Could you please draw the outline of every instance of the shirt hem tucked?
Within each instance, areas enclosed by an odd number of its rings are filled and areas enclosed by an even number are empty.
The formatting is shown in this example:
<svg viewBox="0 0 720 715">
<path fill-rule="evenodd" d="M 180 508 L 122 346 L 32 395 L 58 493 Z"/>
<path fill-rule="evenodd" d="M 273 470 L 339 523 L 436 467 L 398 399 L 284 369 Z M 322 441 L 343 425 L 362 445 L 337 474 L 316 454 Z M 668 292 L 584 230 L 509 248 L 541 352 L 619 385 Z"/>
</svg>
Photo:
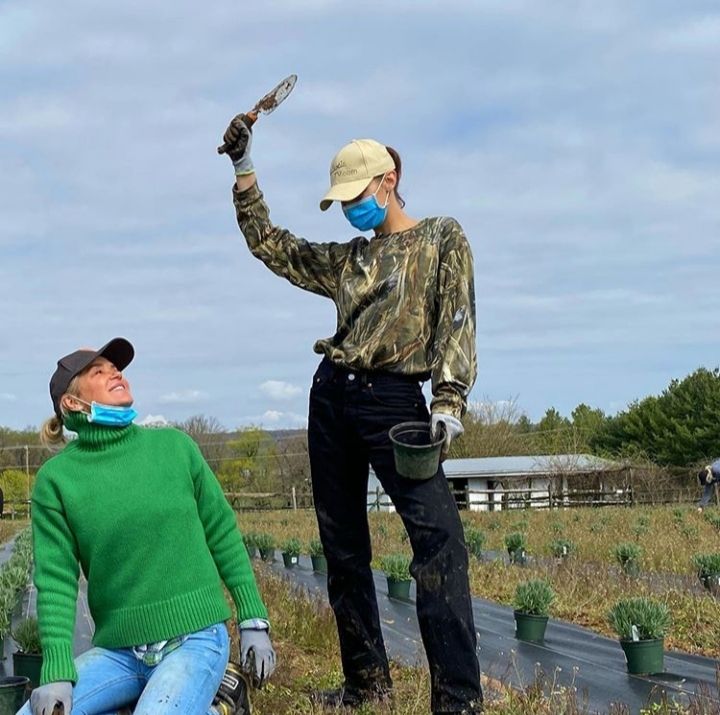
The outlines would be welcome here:
<svg viewBox="0 0 720 715">
<path fill-rule="evenodd" d="M 217 584 L 175 596 L 166 600 L 125 609 L 118 609 L 103 614 L 103 622 L 97 623 L 93 644 L 100 647 L 115 648 L 136 646 L 140 644 L 156 642 L 198 631 L 230 618 L 231 610 L 224 597 L 221 587 Z"/>
</svg>

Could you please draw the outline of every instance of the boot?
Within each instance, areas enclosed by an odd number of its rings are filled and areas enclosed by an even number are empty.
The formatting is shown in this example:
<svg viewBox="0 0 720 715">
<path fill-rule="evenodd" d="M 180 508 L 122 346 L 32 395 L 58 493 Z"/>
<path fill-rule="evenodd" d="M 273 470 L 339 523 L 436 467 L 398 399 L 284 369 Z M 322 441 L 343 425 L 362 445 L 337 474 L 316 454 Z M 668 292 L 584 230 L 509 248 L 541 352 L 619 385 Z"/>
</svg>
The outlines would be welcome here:
<svg viewBox="0 0 720 715">
<path fill-rule="evenodd" d="M 238 664 L 230 661 L 227 666 L 217 693 L 212 704 L 217 711 L 219 715 L 251 715 L 251 710 L 249 696 L 250 684 L 247 676 Z"/>
</svg>

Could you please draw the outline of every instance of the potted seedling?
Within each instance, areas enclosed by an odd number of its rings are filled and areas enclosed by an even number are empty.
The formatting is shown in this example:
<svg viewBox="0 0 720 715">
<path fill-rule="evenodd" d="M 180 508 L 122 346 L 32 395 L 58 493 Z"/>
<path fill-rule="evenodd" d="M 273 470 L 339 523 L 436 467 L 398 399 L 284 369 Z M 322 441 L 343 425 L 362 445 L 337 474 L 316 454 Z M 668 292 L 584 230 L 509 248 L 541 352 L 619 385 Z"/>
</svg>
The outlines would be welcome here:
<svg viewBox="0 0 720 715">
<path fill-rule="evenodd" d="M 550 544 L 550 550 L 553 556 L 557 559 L 563 560 L 567 559 L 570 555 L 576 551 L 575 543 L 567 539 L 560 538 L 553 540 Z"/>
<path fill-rule="evenodd" d="M 527 564 L 527 540 L 526 535 L 522 532 L 513 532 L 506 535 L 504 539 L 505 546 L 508 552 L 511 563 L 522 565 Z"/>
<path fill-rule="evenodd" d="M 621 543 L 616 545 L 613 551 L 614 557 L 626 575 L 636 577 L 640 574 L 640 559 L 642 555 L 642 550 L 640 546 L 631 542 Z"/>
<path fill-rule="evenodd" d="M 12 611 L 14 604 L 14 595 L 6 588 L 0 588 L 0 659 L 4 659 L 4 650 L 5 640 L 10 632 Z"/>
<path fill-rule="evenodd" d="M 256 541 L 256 534 L 252 532 L 247 532 L 243 534 L 243 540 L 248 553 L 249 558 L 252 559 L 257 558 L 258 552 Z"/>
<path fill-rule="evenodd" d="M 281 547 L 282 556 L 285 568 L 291 569 L 298 565 L 299 561 L 299 556 L 302 549 L 302 545 L 299 539 L 293 537 L 286 540 Z"/>
<path fill-rule="evenodd" d="M 517 584 L 514 600 L 514 614 L 516 626 L 516 638 L 523 641 L 538 642 L 543 640 L 549 616 L 549 609 L 555 598 L 554 592 L 547 581 L 540 579 L 534 579 Z"/>
<path fill-rule="evenodd" d="M 410 594 L 411 579 L 412 579 L 409 569 L 410 565 L 410 558 L 402 554 L 392 554 L 380 559 L 380 564 L 381 568 L 385 574 L 387 581 L 389 597 L 401 600 L 409 600 Z"/>
<path fill-rule="evenodd" d="M 465 530 L 465 540 L 467 548 L 469 554 L 473 555 L 477 560 L 481 560 L 483 556 L 483 551 L 486 541 L 486 535 L 482 530 L 472 527 L 467 527 Z"/>
<path fill-rule="evenodd" d="M 663 672 L 663 654 L 664 638 L 669 628 L 671 620 L 668 607 L 662 602 L 643 597 L 636 597 L 618 601 L 609 612 L 608 617 L 610 625 L 619 637 L 621 646 L 625 654 L 628 672 L 632 674 L 653 674 Z"/>
<path fill-rule="evenodd" d="M 309 551 L 314 572 L 319 573 L 327 573 L 327 562 L 322 544 L 319 539 L 314 539 L 309 542 Z"/>
<path fill-rule="evenodd" d="M 274 538 L 271 534 L 265 533 L 260 533 L 255 535 L 255 543 L 259 551 L 262 560 L 268 562 L 273 562 L 276 543 Z"/>
<path fill-rule="evenodd" d="M 693 558 L 693 563 L 698 574 L 699 579 L 702 583 L 704 587 L 714 595 L 720 595 L 720 553 L 711 553 L 709 554 L 696 554 Z"/>
<path fill-rule="evenodd" d="M 26 676 L 30 681 L 30 686 L 34 688 L 39 685 L 42 665 L 42 650 L 37 619 L 30 617 L 21 620 L 12 632 L 12 637 L 19 649 L 13 653 L 13 671 L 15 676 Z"/>
</svg>

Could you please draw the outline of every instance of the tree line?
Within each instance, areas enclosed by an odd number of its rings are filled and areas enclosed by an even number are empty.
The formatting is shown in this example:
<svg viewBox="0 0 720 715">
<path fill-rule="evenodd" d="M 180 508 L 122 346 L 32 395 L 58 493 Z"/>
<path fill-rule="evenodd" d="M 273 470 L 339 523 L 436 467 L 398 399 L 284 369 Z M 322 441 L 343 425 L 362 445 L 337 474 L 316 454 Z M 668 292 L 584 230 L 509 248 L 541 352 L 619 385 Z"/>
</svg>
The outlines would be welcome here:
<svg viewBox="0 0 720 715">
<path fill-rule="evenodd" d="M 692 468 L 720 457 L 720 369 L 701 368 L 681 379 L 672 381 L 662 393 L 634 401 L 614 416 L 585 404 L 578 404 L 567 417 L 551 406 L 536 423 L 520 410 L 516 401 L 479 403 L 471 405 L 464 419 L 465 435 L 453 444 L 449 458 L 493 456 L 568 454 L 589 453 L 604 457 L 648 461 L 663 466 Z M 306 435 L 304 430 L 268 431 L 254 425 L 229 432 L 214 416 L 196 415 L 174 425 L 194 438 L 227 493 L 263 492 L 288 494 L 292 487 L 308 492 L 310 474 Z M 33 428 L 18 430 L 0 427 L 0 486 L 6 494 L 6 499 L 25 498 L 35 472 L 51 455 L 40 445 L 38 431 Z"/>
</svg>

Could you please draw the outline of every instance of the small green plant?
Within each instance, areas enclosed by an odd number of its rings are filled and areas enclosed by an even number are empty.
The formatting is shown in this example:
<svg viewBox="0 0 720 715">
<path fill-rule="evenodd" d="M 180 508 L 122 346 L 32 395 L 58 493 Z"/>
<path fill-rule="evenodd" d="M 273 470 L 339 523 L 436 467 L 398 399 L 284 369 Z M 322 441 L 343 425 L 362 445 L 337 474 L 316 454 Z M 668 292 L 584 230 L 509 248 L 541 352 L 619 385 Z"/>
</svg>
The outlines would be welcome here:
<svg viewBox="0 0 720 715">
<path fill-rule="evenodd" d="M 38 623 L 36 618 L 24 618 L 12 633 L 12 637 L 21 652 L 27 654 L 42 654 L 42 648 L 40 639 Z"/>
<path fill-rule="evenodd" d="M 576 551 L 576 545 L 570 540 L 561 538 L 552 541 L 549 547 L 553 556 L 557 558 L 567 558 Z"/>
<path fill-rule="evenodd" d="M 710 553 L 708 554 L 695 554 L 692 560 L 694 567 L 698 574 L 699 578 L 703 579 L 720 574 L 720 553 Z"/>
<path fill-rule="evenodd" d="M 272 550 L 275 548 L 276 544 L 275 538 L 269 533 L 259 533 L 255 535 L 255 544 L 261 552 L 267 552 Z"/>
<path fill-rule="evenodd" d="M 562 534 L 565 529 L 564 525 L 560 520 L 556 520 L 551 523 L 550 527 L 553 533 L 558 534 Z"/>
<path fill-rule="evenodd" d="M 685 510 L 678 508 L 673 508 L 672 513 L 673 521 L 679 526 L 684 523 L 685 515 Z"/>
<path fill-rule="evenodd" d="M 555 598 L 555 594 L 549 583 L 542 579 L 533 579 L 518 584 L 516 588 L 513 604 L 516 611 L 530 615 L 547 616 L 551 605 Z"/>
<path fill-rule="evenodd" d="M 613 550 L 613 555 L 615 559 L 624 571 L 630 575 L 636 575 L 639 570 L 639 562 L 642 555 L 642 550 L 640 546 L 634 543 L 628 542 L 616 544 Z"/>
<path fill-rule="evenodd" d="M 506 535 L 504 539 L 504 543 L 507 550 L 511 556 L 525 552 L 527 549 L 527 538 L 525 534 L 521 532 L 513 532 Z"/>
<path fill-rule="evenodd" d="M 324 555 L 324 551 L 322 543 L 319 539 L 312 539 L 308 545 L 309 553 L 311 557 L 318 557 Z"/>
<path fill-rule="evenodd" d="M 477 558 L 481 558 L 487 539 L 485 534 L 482 530 L 472 527 L 468 527 L 465 531 L 465 539 L 468 551 L 471 554 Z"/>
<path fill-rule="evenodd" d="M 281 551 L 288 556 L 298 557 L 302 550 L 302 544 L 300 540 L 296 538 L 292 537 L 283 542 L 281 546 Z"/>
<path fill-rule="evenodd" d="M 680 528 L 680 532 L 685 538 L 689 540 L 693 540 L 697 538 L 699 534 L 698 527 L 692 524 L 683 524 Z"/>
<path fill-rule="evenodd" d="M 644 597 L 636 597 L 618 601 L 611 609 L 608 614 L 608 620 L 611 627 L 622 640 L 646 640 L 662 638 L 666 635 L 671 623 L 671 619 L 669 609 L 664 603 Z"/>
<path fill-rule="evenodd" d="M 410 558 L 403 554 L 391 554 L 380 559 L 380 566 L 387 578 L 397 581 L 406 581 L 412 579 L 409 568 L 411 562 Z"/>
<path fill-rule="evenodd" d="M 715 511 L 710 511 L 705 511 L 703 514 L 704 519 L 712 526 L 720 531 L 720 515 Z"/>
<path fill-rule="evenodd" d="M 243 534 L 243 541 L 249 554 L 252 556 L 255 552 L 257 547 L 256 540 L 256 534 L 252 532 L 247 532 Z"/>
</svg>

